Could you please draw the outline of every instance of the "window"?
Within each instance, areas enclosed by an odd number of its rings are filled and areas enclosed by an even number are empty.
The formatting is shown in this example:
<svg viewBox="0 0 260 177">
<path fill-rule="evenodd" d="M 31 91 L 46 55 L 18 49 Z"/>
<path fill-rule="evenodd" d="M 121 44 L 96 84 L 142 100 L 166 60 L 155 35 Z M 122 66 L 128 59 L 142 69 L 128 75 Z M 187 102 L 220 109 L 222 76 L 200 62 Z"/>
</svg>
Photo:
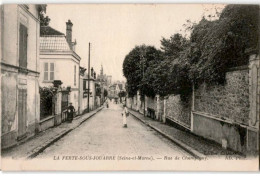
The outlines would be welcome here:
<svg viewBox="0 0 260 177">
<path fill-rule="evenodd" d="M 54 63 L 44 63 L 44 81 L 53 81 L 54 79 Z"/>
<path fill-rule="evenodd" d="M 87 89 L 86 86 L 87 83 L 86 80 L 83 80 L 83 90 L 86 90 Z"/>
<path fill-rule="evenodd" d="M 44 80 L 48 80 L 48 63 L 44 63 Z"/>
<path fill-rule="evenodd" d="M 19 66 L 25 68 L 27 68 L 27 39 L 28 35 L 27 30 L 28 32 L 27 27 L 22 24 L 20 24 L 19 33 Z"/>
<path fill-rule="evenodd" d="M 74 84 L 76 87 L 76 64 L 74 67 Z"/>
<path fill-rule="evenodd" d="M 54 80 L 54 63 L 50 63 L 50 80 Z"/>
</svg>

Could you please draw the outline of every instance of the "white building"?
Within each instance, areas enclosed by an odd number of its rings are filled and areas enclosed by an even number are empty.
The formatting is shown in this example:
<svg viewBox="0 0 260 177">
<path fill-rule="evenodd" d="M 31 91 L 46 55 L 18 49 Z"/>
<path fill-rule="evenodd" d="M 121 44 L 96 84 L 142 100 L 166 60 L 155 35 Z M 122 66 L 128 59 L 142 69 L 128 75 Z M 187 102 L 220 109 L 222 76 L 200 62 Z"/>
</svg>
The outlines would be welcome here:
<svg viewBox="0 0 260 177">
<path fill-rule="evenodd" d="M 96 88 L 96 77 L 95 79 L 93 68 L 91 68 L 91 73 L 89 78 L 88 75 L 89 74 L 85 74 L 83 78 L 83 86 L 82 84 L 83 90 L 83 96 L 82 105 L 81 107 L 83 111 L 88 111 L 88 79 L 89 81 L 89 111 L 96 109 L 97 105 Z"/>
<path fill-rule="evenodd" d="M 79 76 L 80 62 L 81 58 L 77 54 L 75 51 L 76 42 L 72 42 L 72 27 L 73 25 L 69 19 L 66 23 L 67 28 L 66 29 L 66 36 L 62 33 L 54 29 L 49 26 L 45 26 L 41 27 L 40 46 L 40 87 L 46 87 L 53 86 L 53 80 L 61 80 L 63 88 L 71 87 L 71 91 L 68 102 L 71 102 L 77 111 L 79 108 Z"/>
<path fill-rule="evenodd" d="M 39 87 L 38 83 L 39 73 L 39 44 L 40 28 L 39 13 L 46 10 L 46 5 L 28 5 L 6 4 L 1 6 L 0 12 L 1 20 L 1 109 L 2 107 L 1 116 L 1 132 L 2 148 L 12 146 L 34 135 L 38 130 L 40 113 Z"/>
</svg>

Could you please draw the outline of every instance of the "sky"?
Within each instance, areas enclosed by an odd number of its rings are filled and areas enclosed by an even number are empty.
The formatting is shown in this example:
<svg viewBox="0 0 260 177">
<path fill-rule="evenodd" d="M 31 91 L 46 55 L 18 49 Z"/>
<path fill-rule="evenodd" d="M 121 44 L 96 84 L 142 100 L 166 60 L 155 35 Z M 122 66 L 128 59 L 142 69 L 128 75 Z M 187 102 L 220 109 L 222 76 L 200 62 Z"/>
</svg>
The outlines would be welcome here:
<svg viewBox="0 0 260 177">
<path fill-rule="evenodd" d="M 91 42 L 91 51 L 90 49 L 91 61 L 90 66 L 93 67 L 98 75 L 100 72 L 101 64 L 103 65 L 104 73 L 112 76 L 112 81 L 121 80 L 125 80 L 122 70 L 122 65 L 125 57 L 135 46 L 144 44 L 154 46 L 159 49 L 162 37 L 168 38 L 175 33 L 184 31 L 183 23 L 184 25 L 187 20 L 198 22 L 205 13 L 209 13 L 208 10 L 212 10 L 214 6 L 223 7 L 223 5 L 182 4 L 159 4 L 161 5 L 147 4 L 143 5 L 139 4 L 119 4 L 102 5 L 100 4 L 55 4 L 48 4 L 47 7 L 46 16 L 49 16 L 51 20 L 49 25 L 59 31 L 64 33 L 66 36 L 66 23 L 69 19 L 73 22 L 72 39 L 77 41 L 76 52 L 81 58 L 80 65 L 87 68 L 88 58 L 88 43 Z"/>
</svg>

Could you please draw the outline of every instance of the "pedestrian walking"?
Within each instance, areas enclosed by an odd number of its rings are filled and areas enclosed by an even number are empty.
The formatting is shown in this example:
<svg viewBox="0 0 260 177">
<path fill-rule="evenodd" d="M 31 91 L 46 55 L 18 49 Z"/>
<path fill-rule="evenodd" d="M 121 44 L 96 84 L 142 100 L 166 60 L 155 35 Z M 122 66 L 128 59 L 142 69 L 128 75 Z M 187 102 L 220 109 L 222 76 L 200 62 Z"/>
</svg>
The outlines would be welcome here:
<svg viewBox="0 0 260 177">
<path fill-rule="evenodd" d="M 122 114 L 123 120 L 123 127 L 126 128 L 127 128 L 127 118 L 129 115 L 128 109 L 127 109 L 126 105 L 123 105 L 123 110 Z"/>
<path fill-rule="evenodd" d="M 106 102 L 106 107 L 109 108 L 109 104 L 107 99 Z"/>
<path fill-rule="evenodd" d="M 74 115 L 75 109 L 73 105 L 72 104 L 71 102 L 67 109 L 67 118 L 69 123 L 73 123 L 72 122 Z"/>
</svg>

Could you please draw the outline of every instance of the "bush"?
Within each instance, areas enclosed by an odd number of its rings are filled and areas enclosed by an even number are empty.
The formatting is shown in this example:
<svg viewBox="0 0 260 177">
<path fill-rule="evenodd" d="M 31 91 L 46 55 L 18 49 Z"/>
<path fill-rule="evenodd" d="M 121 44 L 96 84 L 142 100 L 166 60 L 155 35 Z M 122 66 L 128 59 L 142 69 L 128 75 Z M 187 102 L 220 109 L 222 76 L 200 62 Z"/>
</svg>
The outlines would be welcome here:
<svg viewBox="0 0 260 177">
<path fill-rule="evenodd" d="M 54 97 L 53 91 L 53 87 L 40 87 L 39 92 L 40 90 L 40 118 L 42 119 L 48 116 L 52 115 L 53 107 L 53 95 Z"/>
</svg>

